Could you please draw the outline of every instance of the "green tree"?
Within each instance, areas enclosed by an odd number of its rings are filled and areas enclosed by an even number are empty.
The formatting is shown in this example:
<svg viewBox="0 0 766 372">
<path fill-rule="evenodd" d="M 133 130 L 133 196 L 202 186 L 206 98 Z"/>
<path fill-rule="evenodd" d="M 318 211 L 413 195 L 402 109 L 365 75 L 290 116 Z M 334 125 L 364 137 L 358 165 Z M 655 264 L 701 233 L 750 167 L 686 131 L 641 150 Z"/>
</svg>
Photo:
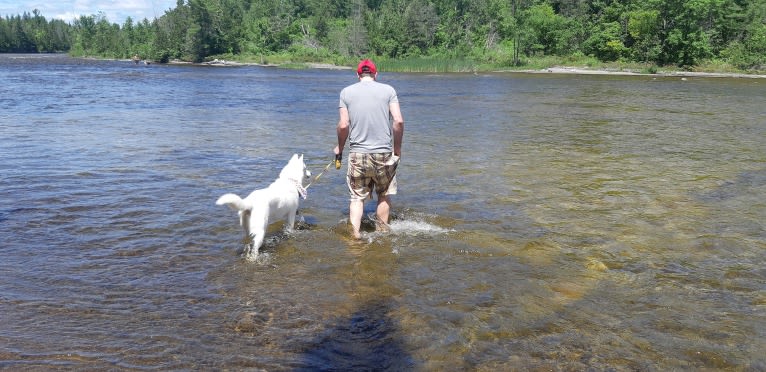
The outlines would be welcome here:
<svg viewBox="0 0 766 372">
<path fill-rule="evenodd" d="M 392 58 L 431 56 L 477 60 L 499 65 L 519 65 L 524 56 L 589 54 L 604 61 L 624 60 L 693 66 L 709 58 L 724 59 L 741 68 L 763 68 L 766 51 L 766 0 L 375 0 L 177 0 L 176 5 L 156 20 L 137 22 L 130 17 L 121 25 L 110 23 L 103 13 L 80 17 L 69 24 L 59 20 L 47 22 L 39 11 L 0 19 L 0 52 L 33 52 L 69 50 L 73 55 L 95 55 L 109 57 L 125 57 L 135 54 L 164 62 L 174 59 L 201 61 L 219 54 L 289 55 L 297 59 L 374 55 Z"/>
<path fill-rule="evenodd" d="M 662 47 L 657 63 L 662 64 L 670 63 L 682 66 L 691 66 L 712 55 L 712 51 L 709 42 L 709 36 L 706 30 L 711 25 L 709 20 L 720 4 L 719 0 L 699 0 L 683 1 L 679 0 L 665 1 L 657 1 L 656 6 L 659 12 L 660 32 Z"/>
<path fill-rule="evenodd" d="M 661 53 L 660 42 L 658 35 L 659 23 L 658 25 L 659 12 L 655 10 L 637 10 L 629 12 L 626 16 L 627 24 L 627 39 L 630 40 L 626 43 L 630 46 L 633 59 L 642 62 L 656 61 Z"/>
<path fill-rule="evenodd" d="M 95 45 L 96 29 L 96 22 L 94 16 L 81 16 L 75 20 L 73 26 L 74 28 L 75 38 L 73 42 L 72 51 L 75 55 L 84 55 L 92 51 Z"/>
<path fill-rule="evenodd" d="M 372 54 L 395 58 L 403 57 L 407 55 L 407 47 L 404 39 L 407 25 L 404 17 L 402 17 L 406 9 L 406 5 L 405 1 L 399 0 L 384 1 L 378 9 L 369 11 L 365 24 L 368 34 L 369 49 Z"/>
<path fill-rule="evenodd" d="M 414 0 L 407 5 L 404 12 L 404 17 L 405 27 L 404 36 L 407 41 L 407 50 L 417 50 L 419 54 L 426 51 L 433 46 L 436 30 L 439 20 L 433 5 L 425 0 Z"/>
<path fill-rule="evenodd" d="M 183 0 L 177 0 L 177 7 L 167 12 L 161 17 L 153 22 L 154 33 L 154 37 L 152 41 L 150 58 L 165 63 L 172 59 L 181 58 L 192 54 L 186 52 L 187 40 L 187 33 L 192 24 L 191 11 L 189 5 L 185 4 Z"/>
<path fill-rule="evenodd" d="M 574 35 L 571 31 L 568 19 L 556 14 L 553 8 L 548 4 L 539 4 L 531 7 L 524 12 L 524 19 L 523 24 L 529 31 L 529 38 L 526 51 L 530 54 L 557 55 L 562 55 L 571 52 L 571 42 Z"/>
<path fill-rule="evenodd" d="M 586 54 L 594 56 L 600 60 L 605 61 L 615 61 L 626 55 L 629 51 L 622 42 L 621 37 L 621 25 L 617 22 L 610 22 L 598 25 L 596 29 L 591 32 L 590 36 L 584 43 L 583 50 Z"/>
</svg>

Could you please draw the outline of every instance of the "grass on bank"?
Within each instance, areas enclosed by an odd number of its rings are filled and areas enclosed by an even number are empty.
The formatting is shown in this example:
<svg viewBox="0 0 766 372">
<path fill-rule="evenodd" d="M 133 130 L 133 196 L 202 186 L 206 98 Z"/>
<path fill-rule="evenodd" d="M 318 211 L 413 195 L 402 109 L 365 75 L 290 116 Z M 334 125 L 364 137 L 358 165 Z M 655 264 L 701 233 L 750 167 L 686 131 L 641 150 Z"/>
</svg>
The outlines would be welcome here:
<svg viewBox="0 0 766 372">
<path fill-rule="evenodd" d="M 387 72 L 434 73 L 458 73 L 536 71 L 554 67 L 568 67 L 600 71 L 623 72 L 646 74 L 669 73 L 685 71 L 717 73 L 762 74 L 766 72 L 758 70 L 745 71 L 739 70 L 727 62 L 719 60 L 710 60 L 689 69 L 683 69 L 676 66 L 659 66 L 649 63 L 627 62 L 602 62 L 592 57 L 580 55 L 563 57 L 554 56 L 524 57 L 515 66 L 506 58 L 501 58 L 497 61 L 483 61 L 467 57 L 463 58 L 441 57 L 411 57 L 398 59 L 370 56 L 377 66 L 379 71 Z M 324 55 L 303 55 L 291 53 L 264 55 L 235 55 L 231 54 L 211 56 L 210 60 L 215 58 L 247 63 L 278 66 L 282 68 L 302 69 L 311 67 L 318 64 L 348 68 L 354 68 L 361 58 Z"/>
</svg>

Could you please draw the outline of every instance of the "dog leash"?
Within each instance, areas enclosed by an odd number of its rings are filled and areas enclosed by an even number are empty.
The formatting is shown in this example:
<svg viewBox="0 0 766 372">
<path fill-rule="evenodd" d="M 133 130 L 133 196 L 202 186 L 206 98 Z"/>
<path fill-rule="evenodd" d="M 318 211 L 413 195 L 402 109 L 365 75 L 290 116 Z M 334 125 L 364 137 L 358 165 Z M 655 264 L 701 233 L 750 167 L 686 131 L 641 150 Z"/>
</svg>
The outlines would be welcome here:
<svg viewBox="0 0 766 372">
<path fill-rule="evenodd" d="M 329 163 L 306 187 L 305 185 L 305 189 L 307 189 L 322 176 L 325 171 L 335 162 L 333 161 Z"/>
<path fill-rule="evenodd" d="M 328 170 L 331 165 L 335 164 L 335 169 L 340 169 L 341 165 L 341 159 L 342 155 L 341 154 L 337 154 L 334 160 L 329 163 L 308 185 L 304 187 L 304 190 L 306 190 L 324 174 L 324 172 Z"/>
</svg>

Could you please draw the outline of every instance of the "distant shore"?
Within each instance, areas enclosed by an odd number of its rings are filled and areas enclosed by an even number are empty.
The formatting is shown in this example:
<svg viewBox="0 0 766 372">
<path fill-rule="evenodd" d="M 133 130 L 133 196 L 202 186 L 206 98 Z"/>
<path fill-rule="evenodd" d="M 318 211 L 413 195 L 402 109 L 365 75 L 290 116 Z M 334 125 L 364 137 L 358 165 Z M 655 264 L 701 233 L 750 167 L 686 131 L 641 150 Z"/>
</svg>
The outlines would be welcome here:
<svg viewBox="0 0 766 372">
<path fill-rule="evenodd" d="M 588 75 L 646 76 L 667 77 L 708 77 L 712 78 L 716 77 L 727 78 L 766 78 L 766 74 L 755 74 L 720 72 L 671 71 L 659 71 L 655 73 L 638 72 L 627 70 L 595 69 L 580 67 L 555 66 L 550 68 L 519 70 L 512 69 L 504 70 L 496 70 L 492 72 L 547 74 L 565 74 Z M 266 64 L 215 59 L 211 61 L 196 63 L 177 61 L 172 61 L 168 64 L 190 64 L 214 66 L 231 66 L 229 67 L 243 66 L 281 67 L 281 64 Z M 353 68 L 346 66 L 342 66 L 324 63 L 305 63 L 298 64 L 310 69 L 327 69 L 346 70 Z"/>
<path fill-rule="evenodd" d="M 660 71 L 652 74 L 648 73 L 642 73 L 631 71 L 618 71 L 580 68 L 576 67 L 551 67 L 539 70 L 523 70 L 519 71 L 511 70 L 508 72 L 516 72 L 535 73 L 546 74 L 544 73 L 567 74 L 594 75 L 615 75 L 638 76 L 682 77 L 714 77 L 737 78 L 766 78 L 766 75 L 762 74 L 729 73 L 707 72 L 679 71 L 664 72 Z"/>
</svg>

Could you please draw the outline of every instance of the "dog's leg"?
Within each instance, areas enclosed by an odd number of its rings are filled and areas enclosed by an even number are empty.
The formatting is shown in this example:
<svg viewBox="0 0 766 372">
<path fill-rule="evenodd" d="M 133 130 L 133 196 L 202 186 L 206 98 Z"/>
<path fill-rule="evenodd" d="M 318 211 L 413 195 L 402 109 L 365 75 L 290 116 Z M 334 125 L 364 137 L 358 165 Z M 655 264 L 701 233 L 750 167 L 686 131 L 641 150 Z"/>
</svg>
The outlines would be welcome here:
<svg viewBox="0 0 766 372">
<path fill-rule="evenodd" d="M 252 240 L 251 247 L 248 257 L 252 259 L 256 258 L 259 254 L 259 250 L 263 243 L 268 225 L 268 211 L 261 211 L 258 213 L 255 211 L 251 211 L 248 227 L 249 234 Z"/>
<path fill-rule="evenodd" d="M 253 238 L 251 232 L 250 222 L 251 216 L 251 210 L 239 210 L 240 223 L 243 228 L 246 239 L 245 245 L 244 252 L 243 252 L 246 257 L 250 256 L 253 249 Z"/>
<path fill-rule="evenodd" d="M 265 231 L 261 230 L 262 231 L 257 231 L 253 234 L 251 236 L 252 241 L 250 247 L 251 247 L 249 251 L 246 255 L 247 257 L 253 259 L 258 257 L 260 247 L 263 243 L 265 235 Z"/>
<path fill-rule="evenodd" d="M 286 222 L 285 230 L 291 234 L 294 230 L 295 222 L 296 218 L 297 210 L 296 211 L 292 211 L 288 212 Z"/>
<path fill-rule="evenodd" d="M 243 251 L 243 255 L 246 257 L 249 257 L 252 250 L 252 243 L 251 245 L 252 238 L 248 236 L 249 241 L 247 242 L 246 243 Z"/>
<path fill-rule="evenodd" d="M 245 236 L 249 237 L 251 234 L 250 226 L 251 212 L 250 210 L 243 210 L 239 212 L 240 222 L 240 223 L 243 228 Z"/>
</svg>

